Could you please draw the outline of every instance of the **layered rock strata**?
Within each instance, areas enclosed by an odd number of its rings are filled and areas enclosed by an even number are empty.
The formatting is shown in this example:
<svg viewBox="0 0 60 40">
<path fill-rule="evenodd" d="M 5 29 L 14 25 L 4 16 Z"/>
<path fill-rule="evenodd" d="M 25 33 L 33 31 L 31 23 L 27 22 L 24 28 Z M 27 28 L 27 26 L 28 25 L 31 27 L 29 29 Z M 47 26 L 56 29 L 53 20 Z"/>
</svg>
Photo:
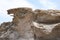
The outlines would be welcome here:
<svg viewBox="0 0 60 40">
<path fill-rule="evenodd" d="M 60 40 L 60 11 L 59 10 L 39 10 L 40 9 L 32 10 L 31 8 L 14 8 L 14 9 L 10 9 L 6 11 L 8 12 L 8 14 L 15 14 L 13 15 L 14 18 L 13 18 L 13 21 L 12 22 L 2 23 L 0 27 L 0 33 L 1 35 L 0 35 L 0 38 L 3 38 L 3 37 L 6 38 L 9 37 L 8 39 L 5 40 Z M 11 35 L 13 35 L 12 37 Z M 4 39 L 1 39 L 4 40 Z M 14 30 L 14 31 L 13 30 Z M 11 33 L 12 32 L 12 33 Z M 18 37 L 19 37 L 19 38 Z M 18 38 L 18 39 L 17 38 Z"/>
</svg>

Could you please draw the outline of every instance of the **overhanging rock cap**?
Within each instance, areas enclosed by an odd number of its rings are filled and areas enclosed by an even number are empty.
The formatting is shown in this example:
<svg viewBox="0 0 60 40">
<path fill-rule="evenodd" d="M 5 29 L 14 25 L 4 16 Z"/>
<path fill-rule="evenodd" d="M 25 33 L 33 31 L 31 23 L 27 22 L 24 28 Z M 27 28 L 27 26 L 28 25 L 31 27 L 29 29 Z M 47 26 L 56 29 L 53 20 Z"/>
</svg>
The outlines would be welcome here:
<svg viewBox="0 0 60 40">
<path fill-rule="evenodd" d="M 7 10 L 8 14 L 14 14 L 19 11 L 24 11 L 24 10 L 28 11 L 32 11 L 32 8 L 22 7 L 21 8 L 17 8 L 9 9 Z"/>
</svg>

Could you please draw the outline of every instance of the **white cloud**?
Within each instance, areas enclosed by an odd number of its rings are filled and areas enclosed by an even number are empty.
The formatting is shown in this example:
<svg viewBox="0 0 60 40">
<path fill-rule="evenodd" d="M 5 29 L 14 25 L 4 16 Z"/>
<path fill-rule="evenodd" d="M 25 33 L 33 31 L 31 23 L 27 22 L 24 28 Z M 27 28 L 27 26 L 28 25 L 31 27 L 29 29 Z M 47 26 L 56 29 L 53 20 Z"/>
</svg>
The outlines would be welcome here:
<svg viewBox="0 0 60 40">
<path fill-rule="evenodd" d="M 0 0 L 0 23 L 1 23 L 5 21 L 12 21 L 12 18 L 14 18 L 8 15 L 7 14 L 7 9 L 20 7 L 29 7 L 34 8 L 34 6 L 32 4 L 25 0 Z"/>
<path fill-rule="evenodd" d="M 43 6 L 44 8 L 42 9 L 56 9 L 57 7 L 57 5 L 53 2 L 52 2 L 49 0 L 39 0 L 39 1 Z"/>
</svg>

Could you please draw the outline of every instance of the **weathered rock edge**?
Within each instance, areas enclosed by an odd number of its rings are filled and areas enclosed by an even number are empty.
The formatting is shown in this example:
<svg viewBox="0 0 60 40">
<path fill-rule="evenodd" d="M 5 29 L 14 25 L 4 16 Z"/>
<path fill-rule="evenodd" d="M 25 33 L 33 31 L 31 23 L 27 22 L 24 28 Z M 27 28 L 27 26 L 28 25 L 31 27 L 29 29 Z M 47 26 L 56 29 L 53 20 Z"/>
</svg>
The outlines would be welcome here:
<svg viewBox="0 0 60 40">
<path fill-rule="evenodd" d="M 42 35 L 40 34 L 42 32 L 41 29 L 38 28 L 33 26 L 32 22 L 42 23 L 42 24 L 47 24 L 48 25 L 48 24 L 57 24 L 57 23 L 60 23 L 60 10 L 39 10 L 40 9 L 32 10 L 32 8 L 14 8 L 14 9 L 9 9 L 7 10 L 8 14 L 15 14 L 13 15 L 14 18 L 13 18 L 13 21 L 11 22 L 13 25 L 12 25 L 12 29 L 16 30 L 20 35 L 22 39 L 21 40 L 25 39 L 25 40 L 52 40 L 53 39 L 53 40 L 59 40 L 60 37 L 60 25 L 59 24 L 58 25 L 56 25 L 56 27 L 52 30 L 52 32 L 48 35 L 45 34 L 44 32 Z M 1 30 L 5 30 L 5 29 L 1 28 Z M 8 27 L 11 27 L 11 26 L 8 26 Z M 7 25 L 4 25 L 7 26 Z M 9 24 L 8 25 L 9 25 Z M 43 34 L 44 34 L 44 35 Z M 59 34 L 59 35 L 58 34 Z M 33 38 L 33 39 L 32 39 Z"/>
</svg>

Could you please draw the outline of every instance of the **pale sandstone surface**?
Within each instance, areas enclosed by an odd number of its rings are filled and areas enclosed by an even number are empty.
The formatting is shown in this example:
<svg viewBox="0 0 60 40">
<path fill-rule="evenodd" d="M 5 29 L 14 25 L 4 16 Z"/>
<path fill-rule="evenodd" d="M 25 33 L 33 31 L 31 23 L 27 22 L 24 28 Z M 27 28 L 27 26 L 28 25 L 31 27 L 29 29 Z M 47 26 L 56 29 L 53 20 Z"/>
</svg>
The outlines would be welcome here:
<svg viewBox="0 0 60 40">
<path fill-rule="evenodd" d="M 13 17 L 14 17 L 12 22 L 2 23 L 0 27 L 0 40 L 60 40 L 60 10 L 38 10 L 40 9 L 33 10 L 30 8 L 13 8 L 15 9 L 11 9 L 7 10 L 8 14 L 14 14 Z"/>
<path fill-rule="evenodd" d="M 33 26 L 32 27 L 34 34 L 35 37 L 34 38 L 35 38 L 35 40 L 60 40 L 60 15 L 58 13 L 60 13 L 60 11 L 56 11 L 56 10 L 49 10 L 49 11 L 48 10 L 35 10 L 36 17 L 35 20 L 34 19 Z M 49 30 L 49 29 L 51 29 Z M 50 31 L 50 30 L 52 30 Z M 53 15 L 52 15 L 53 14 Z M 35 23 L 34 23 L 35 22 Z"/>
</svg>

